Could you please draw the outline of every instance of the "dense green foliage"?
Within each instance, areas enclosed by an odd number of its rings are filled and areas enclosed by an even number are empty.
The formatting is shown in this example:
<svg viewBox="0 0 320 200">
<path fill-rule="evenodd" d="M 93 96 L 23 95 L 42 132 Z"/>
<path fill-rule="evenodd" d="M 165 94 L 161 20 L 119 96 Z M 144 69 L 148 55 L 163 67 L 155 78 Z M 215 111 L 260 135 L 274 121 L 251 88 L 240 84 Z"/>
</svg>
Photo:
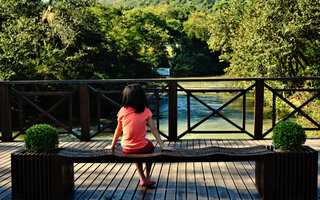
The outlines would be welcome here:
<svg viewBox="0 0 320 200">
<path fill-rule="evenodd" d="M 64 1 L 54 0 L 49 1 L 31 0 L 16 1 L 12 0 L 1 0 L 0 7 L 0 80 L 47 79 L 56 79 L 60 80 L 71 79 L 83 79 L 132 78 L 145 78 L 158 76 L 154 70 L 158 67 L 170 67 L 174 75 L 214 75 L 223 73 L 224 66 L 218 60 L 219 54 L 210 52 L 206 41 L 198 35 L 189 31 L 193 29 L 194 13 L 198 12 L 195 7 L 187 7 L 183 8 L 165 5 L 155 8 L 124 8 L 108 7 L 97 3 L 93 0 L 68 0 Z M 189 73 L 181 74 L 184 70 Z"/>
<path fill-rule="evenodd" d="M 210 37 L 208 42 L 212 50 L 222 52 L 221 59 L 227 60 L 231 65 L 225 70 L 231 75 L 239 77 L 280 77 L 315 76 L 319 76 L 320 50 L 320 1 L 314 0 L 273 0 L 269 1 L 259 0 L 251 0 L 245 1 L 231 0 L 215 5 L 214 7 L 210 30 Z"/>
<path fill-rule="evenodd" d="M 25 147 L 28 152 L 37 153 L 46 153 L 51 152 L 58 147 L 59 142 L 58 137 L 58 133 L 56 129 L 51 126 L 47 124 L 39 124 L 31 127 L 26 131 L 26 135 L 24 139 L 25 145 Z"/>
<path fill-rule="evenodd" d="M 139 7 L 144 7 L 153 6 L 157 7 L 163 5 L 173 5 L 179 7 L 183 7 L 194 6 L 200 8 L 208 9 L 212 8 L 216 1 L 214 0 L 97 0 L 101 3 L 105 5 L 112 6 L 120 6 Z"/>
<path fill-rule="evenodd" d="M 207 23 L 210 15 L 199 11 L 193 7 L 178 8 L 166 5 L 154 8 L 145 8 L 142 10 L 148 10 L 165 20 L 168 32 L 171 37 L 167 46 L 169 56 L 167 61 L 163 60 L 163 65 L 170 67 L 174 76 L 206 76 L 219 75 L 223 74 L 223 70 L 227 64 L 219 62 L 219 52 L 215 53 L 211 52 L 206 41 L 208 37 L 208 32 L 203 33 L 201 26 L 207 26 L 202 24 Z"/>
<path fill-rule="evenodd" d="M 27 79 L 75 79 L 92 77 L 94 70 L 94 63 L 99 54 L 98 50 L 101 36 L 96 31 L 98 25 L 95 18 L 86 7 L 93 5 L 93 1 L 77 1 L 77 4 L 72 1 L 65 3 L 65 1 L 55 1 L 50 3 L 44 3 L 40 1 L 24 1 L 2 0 L 0 9 L 1 17 L 0 48 L 0 71 L 2 78 L 6 80 Z"/>
<path fill-rule="evenodd" d="M 179 1 L 174 0 L 160 1 L 113 0 L 100 2 L 110 5 L 119 5 L 115 7 L 102 5 L 94 0 L 52 0 L 48 1 L 34 0 L 15 1 L 11 0 L 0 0 L 0 80 L 43 79 L 138 78 L 156 77 L 155 69 L 159 67 L 170 67 L 174 76 L 210 76 L 222 74 L 224 67 L 229 76 L 244 77 L 275 77 L 318 76 L 320 65 L 320 2 L 315 0 L 273 0 L 269 1 L 257 0 L 240 1 L 238 0 L 220 1 L 191 0 Z M 289 83 L 296 87 L 300 87 L 302 83 Z M 228 65 L 219 62 L 224 60 Z"/>
<path fill-rule="evenodd" d="M 273 143 L 276 149 L 281 150 L 297 151 L 301 149 L 302 144 L 304 144 L 306 140 L 306 135 L 304 130 L 301 125 L 298 124 L 294 122 L 286 121 L 285 122 L 281 122 L 276 125 L 273 130 L 273 134 L 272 139 L 273 139 Z"/>
</svg>

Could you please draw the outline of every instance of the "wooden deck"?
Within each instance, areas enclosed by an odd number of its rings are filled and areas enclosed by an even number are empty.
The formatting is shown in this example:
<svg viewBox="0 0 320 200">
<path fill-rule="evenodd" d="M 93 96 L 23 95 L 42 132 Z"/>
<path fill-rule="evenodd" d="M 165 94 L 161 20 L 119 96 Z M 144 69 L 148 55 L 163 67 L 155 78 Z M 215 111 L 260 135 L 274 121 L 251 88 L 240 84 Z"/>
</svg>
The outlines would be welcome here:
<svg viewBox="0 0 320 200">
<path fill-rule="evenodd" d="M 157 184 L 154 188 L 148 189 L 139 186 L 139 179 L 134 164 L 128 164 L 100 163 L 92 164 L 76 163 L 74 167 L 75 171 L 75 191 L 73 199 L 112 199 L 116 200 L 121 199 L 125 200 L 130 199 L 143 199 L 147 200 L 152 199 L 188 199 L 192 200 L 196 199 L 200 200 L 205 199 L 262 199 L 255 188 L 254 179 L 254 162 L 218 162 L 209 163 L 205 162 L 185 163 L 173 163 L 156 163 L 152 169 L 152 180 L 156 180 Z M 22 142 L 0 143 L 0 199 L 11 199 L 11 184 L 10 153 L 24 147 Z M 271 144 L 271 140 L 264 140 L 258 141 L 241 139 L 237 140 L 182 140 L 178 142 L 171 142 L 166 144 L 178 148 L 196 148 L 208 146 L 239 147 L 253 146 L 260 144 Z M 112 141 L 93 141 L 91 142 L 61 142 L 59 146 L 64 147 L 85 148 L 89 149 L 102 148 L 108 145 Z M 308 139 L 306 144 L 319 151 L 320 149 L 320 139 Z M 318 199 L 320 199 L 319 180 L 320 168 L 318 168 Z"/>
</svg>

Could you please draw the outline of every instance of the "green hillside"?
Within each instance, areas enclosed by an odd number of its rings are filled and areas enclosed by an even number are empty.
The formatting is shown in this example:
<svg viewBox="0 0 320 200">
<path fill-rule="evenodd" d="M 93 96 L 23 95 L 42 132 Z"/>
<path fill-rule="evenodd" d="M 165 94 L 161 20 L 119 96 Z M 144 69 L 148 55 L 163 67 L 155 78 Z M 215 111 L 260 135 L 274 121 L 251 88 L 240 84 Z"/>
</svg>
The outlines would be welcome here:
<svg viewBox="0 0 320 200">
<path fill-rule="evenodd" d="M 216 0 L 99 0 L 97 1 L 105 5 L 112 6 L 126 6 L 141 7 L 154 6 L 158 6 L 166 4 L 171 4 L 183 7 L 184 6 L 194 6 L 200 8 L 205 8 L 210 9 L 215 4 Z"/>
</svg>

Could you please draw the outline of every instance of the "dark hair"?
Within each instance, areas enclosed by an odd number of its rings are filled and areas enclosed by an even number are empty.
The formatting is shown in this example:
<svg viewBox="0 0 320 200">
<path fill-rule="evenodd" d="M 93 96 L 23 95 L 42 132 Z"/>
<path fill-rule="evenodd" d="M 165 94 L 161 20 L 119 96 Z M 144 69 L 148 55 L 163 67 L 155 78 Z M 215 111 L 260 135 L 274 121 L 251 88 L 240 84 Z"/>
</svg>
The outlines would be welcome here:
<svg viewBox="0 0 320 200">
<path fill-rule="evenodd" d="M 144 90 L 137 84 L 130 84 L 132 85 L 128 85 L 123 91 L 123 94 L 122 103 L 124 107 L 131 107 L 135 109 L 135 113 L 141 113 L 144 111 L 145 107 L 149 107 Z"/>
</svg>

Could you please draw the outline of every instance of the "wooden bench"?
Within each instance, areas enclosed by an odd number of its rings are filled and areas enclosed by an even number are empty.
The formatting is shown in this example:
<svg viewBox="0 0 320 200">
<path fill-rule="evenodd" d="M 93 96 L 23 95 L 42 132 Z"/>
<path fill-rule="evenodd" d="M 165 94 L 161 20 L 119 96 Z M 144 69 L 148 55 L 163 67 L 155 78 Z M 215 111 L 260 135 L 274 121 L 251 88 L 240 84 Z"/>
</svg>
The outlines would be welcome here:
<svg viewBox="0 0 320 200">
<path fill-rule="evenodd" d="M 155 149 L 154 153 L 148 154 L 123 154 L 120 148 L 114 151 L 101 149 L 95 150 L 67 149 L 62 149 L 56 154 L 51 155 L 51 160 L 46 158 L 41 161 L 37 160 L 32 162 L 35 164 L 27 164 L 30 168 L 42 169 L 34 165 L 39 165 L 44 166 L 43 162 L 49 163 L 50 169 L 44 172 L 39 172 L 39 175 L 44 174 L 44 181 L 50 179 L 51 184 L 50 189 L 51 194 L 40 195 L 39 199 L 44 198 L 48 199 L 53 195 L 52 199 L 63 199 L 74 192 L 74 174 L 73 163 L 124 163 L 147 162 L 212 162 L 245 161 L 256 161 L 255 180 L 257 188 L 263 199 L 317 199 L 317 172 L 318 152 L 308 147 L 304 147 L 303 151 L 307 154 L 306 158 L 300 155 L 292 153 L 277 153 L 273 151 L 271 146 L 254 146 L 256 147 L 238 148 L 234 148 L 212 147 L 196 149 L 179 149 L 173 152 L 167 151 L 163 151 L 159 148 Z M 27 190 L 21 185 L 27 183 L 19 183 L 19 178 L 23 177 L 22 172 L 18 167 L 22 165 L 15 156 L 22 152 L 12 153 L 12 183 L 13 197 L 19 196 L 24 196 L 23 192 Z M 36 195 L 29 199 L 37 199 Z M 37 180 L 43 180 L 37 176 Z"/>
</svg>

